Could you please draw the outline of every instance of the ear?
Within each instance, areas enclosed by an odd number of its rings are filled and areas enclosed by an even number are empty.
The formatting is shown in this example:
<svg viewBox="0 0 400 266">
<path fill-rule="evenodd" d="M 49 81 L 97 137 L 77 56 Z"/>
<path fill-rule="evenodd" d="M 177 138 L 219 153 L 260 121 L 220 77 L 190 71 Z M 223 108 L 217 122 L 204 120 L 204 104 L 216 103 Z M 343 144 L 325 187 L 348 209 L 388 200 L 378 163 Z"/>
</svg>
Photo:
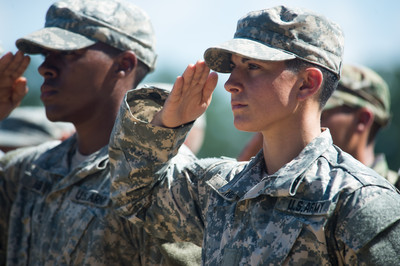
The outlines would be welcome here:
<svg viewBox="0 0 400 266">
<path fill-rule="evenodd" d="M 363 107 L 358 109 L 356 115 L 356 124 L 357 122 L 356 130 L 360 132 L 362 132 L 371 128 L 374 121 L 374 115 L 372 111 L 368 109 Z"/>
<path fill-rule="evenodd" d="M 298 95 L 298 100 L 302 101 L 316 94 L 319 90 L 321 86 L 323 80 L 323 76 L 321 71 L 318 68 L 310 67 L 302 71 L 303 81 L 303 82 L 299 88 Z"/>
<path fill-rule="evenodd" d="M 122 77 L 129 75 L 134 70 L 137 65 L 137 60 L 138 60 L 134 52 L 130 51 L 124 51 L 124 52 L 119 55 L 118 54 L 117 61 L 118 66 L 117 69 L 117 74 Z"/>
</svg>

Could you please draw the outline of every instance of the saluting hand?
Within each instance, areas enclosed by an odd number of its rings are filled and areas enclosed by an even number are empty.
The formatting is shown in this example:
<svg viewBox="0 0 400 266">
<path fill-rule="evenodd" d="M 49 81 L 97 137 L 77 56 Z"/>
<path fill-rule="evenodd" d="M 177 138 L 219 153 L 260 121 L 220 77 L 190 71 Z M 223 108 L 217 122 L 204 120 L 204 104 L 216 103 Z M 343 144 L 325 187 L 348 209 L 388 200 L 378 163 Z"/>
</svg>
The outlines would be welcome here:
<svg viewBox="0 0 400 266">
<path fill-rule="evenodd" d="M 0 58 L 0 120 L 6 118 L 11 112 L 14 109 L 20 104 L 23 98 L 28 92 L 27 81 L 22 75 L 28 66 L 30 61 L 30 57 L 25 55 L 19 50 L 14 56 L 10 51 Z"/>
<path fill-rule="evenodd" d="M 185 124 L 194 120 L 203 114 L 211 103 L 212 94 L 217 84 L 218 76 L 215 72 L 210 73 L 210 69 L 206 65 L 204 61 L 199 61 L 194 65 L 189 65 L 186 69 L 182 76 L 179 76 L 174 84 L 173 88 L 162 109 L 153 119 L 152 124 L 170 128 L 173 128 Z"/>
</svg>

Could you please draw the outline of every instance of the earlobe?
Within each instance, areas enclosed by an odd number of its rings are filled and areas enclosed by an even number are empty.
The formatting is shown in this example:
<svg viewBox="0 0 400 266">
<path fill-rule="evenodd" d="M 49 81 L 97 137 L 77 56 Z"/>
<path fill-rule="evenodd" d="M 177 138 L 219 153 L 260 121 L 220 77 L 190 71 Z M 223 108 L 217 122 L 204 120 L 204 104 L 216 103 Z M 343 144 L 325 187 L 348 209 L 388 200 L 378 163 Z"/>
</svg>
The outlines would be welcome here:
<svg viewBox="0 0 400 266">
<path fill-rule="evenodd" d="M 121 77 L 125 76 L 125 75 L 134 70 L 137 65 L 137 58 L 135 54 L 131 51 L 126 51 L 119 55 L 118 60 L 118 71 L 117 69 L 118 76 L 122 75 Z"/>
<path fill-rule="evenodd" d="M 357 130 L 360 132 L 362 132 L 368 129 L 372 126 L 374 119 L 374 115 L 369 109 L 365 108 L 359 108 L 357 112 Z"/>
<path fill-rule="evenodd" d="M 123 70 L 118 70 L 117 73 L 118 78 L 122 78 L 125 77 L 125 71 Z"/>
<path fill-rule="evenodd" d="M 317 93 L 321 86 L 323 79 L 323 77 L 322 73 L 319 69 L 315 68 L 308 68 L 304 70 L 303 77 L 303 82 L 299 88 L 298 95 L 298 99 L 300 100 L 304 100 L 312 96 Z"/>
</svg>

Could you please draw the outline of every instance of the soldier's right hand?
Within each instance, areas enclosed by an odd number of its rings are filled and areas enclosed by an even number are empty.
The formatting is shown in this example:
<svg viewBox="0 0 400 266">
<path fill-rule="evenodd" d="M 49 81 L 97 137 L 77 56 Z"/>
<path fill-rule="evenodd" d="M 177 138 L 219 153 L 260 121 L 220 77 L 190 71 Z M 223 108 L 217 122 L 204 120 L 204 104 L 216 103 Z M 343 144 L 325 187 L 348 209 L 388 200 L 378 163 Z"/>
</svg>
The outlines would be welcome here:
<svg viewBox="0 0 400 266">
<path fill-rule="evenodd" d="M 28 66 L 30 61 L 30 57 L 25 55 L 19 50 L 15 55 L 13 53 L 9 52 L 4 55 L 0 59 L 0 120 L 2 120 L 8 116 L 11 112 L 14 109 L 20 104 L 24 96 L 27 94 L 28 90 L 26 78 L 22 77 L 22 75 Z"/>
<path fill-rule="evenodd" d="M 211 102 L 213 92 L 217 84 L 218 76 L 215 72 L 210 73 L 210 69 L 206 65 L 204 61 L 199 61 L 194 65 L 189 65 L 184 72 L 182 76 L 178 77 L 169 96 L 160 112 L 157 113 L 152 121 L 154 125 L 172 128 L 177 127 L 195 120 L 205 112 Z"/>
</svg>

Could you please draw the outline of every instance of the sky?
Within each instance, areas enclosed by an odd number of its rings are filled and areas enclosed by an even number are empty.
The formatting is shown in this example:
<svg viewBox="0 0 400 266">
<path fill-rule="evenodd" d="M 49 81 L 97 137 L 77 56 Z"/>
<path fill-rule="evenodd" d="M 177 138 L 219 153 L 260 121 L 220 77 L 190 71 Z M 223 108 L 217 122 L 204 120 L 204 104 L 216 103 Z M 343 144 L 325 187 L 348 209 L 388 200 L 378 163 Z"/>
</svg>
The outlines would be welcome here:
<svg viewBox="0 0 400 266">
<path fill-rule="evenodd" d="M 319 0 L 249 0 L 245 1 L 229 0 L 128 0 L 145 10 L 152 20 L 157 39 L 156 50 L 158 55 L 156 72 L 162 70 L 168 70 L 169 74 L 176 76 L 181 75 L 188 64 L 193 63 L 202 58 L 205 50 L 210 47 L 226 41 L 232 38 L 236 27 L 237 20 L 250 11 L 266 8 L 282 4 L 295 7 L 304 7 L 324 15 L 341 26 L 345 35 L 345 44 L 344 61 L 348 63 L 363 64 L 372 68 L 380 68 L 391 67 L 395 64 L 400 65 L 400 16 L 398 12 L 400 8 L 400 0 L 337 0 L 333 1 Z M 15 40 L 23 36 L 43 27 L 47 9 L 55 0 L 0 0 L 0 30 L 1 34 L 0 43 L 5 51 L 16 51 Z M 224 93 L 223 84 L 229 76 L 220 74 L 216 92 Z M 154 75 L 150 75 L 145 81 L 154 80 Z M 36 80 L 40 84 L 42 79 L 38 74 Z M 35 60 L 42 60 L 38 56 Z"/>
<path fill-rule="evenodd" d="M 202 57 L 203 51 L 209 47 L 231 39 L 234 33 L 238 19 L 250 11 L 266 8 L 281 4 L 292 6 L 308 8 L 322 14 L 341 25 L 345 35 L 345 61 L 352 63 L 365 64 L 370 67 L 390 65 L 400 61 L 400 17 L 397 12 L 400 8 L 400 1 L 394 0 L 337 0 L 333 1 L 317 0 L 249 0 L 245 1 L 233 0 L 170 0 L 166 1 L 158 0 L 130 0 L 135 4 L 144 9 L 152 19 L 157 38 L 158 67 L 167 67 L 173 64 L 183 71 L 187 64 L 195 62 Z M 0 41 L 5 50 L 15 51 L 15 40 L 42 27 L 44 23 L 45 13 L 53 0 L 0 0 L 0 28 L 1 36 Z"/>
</svg>

